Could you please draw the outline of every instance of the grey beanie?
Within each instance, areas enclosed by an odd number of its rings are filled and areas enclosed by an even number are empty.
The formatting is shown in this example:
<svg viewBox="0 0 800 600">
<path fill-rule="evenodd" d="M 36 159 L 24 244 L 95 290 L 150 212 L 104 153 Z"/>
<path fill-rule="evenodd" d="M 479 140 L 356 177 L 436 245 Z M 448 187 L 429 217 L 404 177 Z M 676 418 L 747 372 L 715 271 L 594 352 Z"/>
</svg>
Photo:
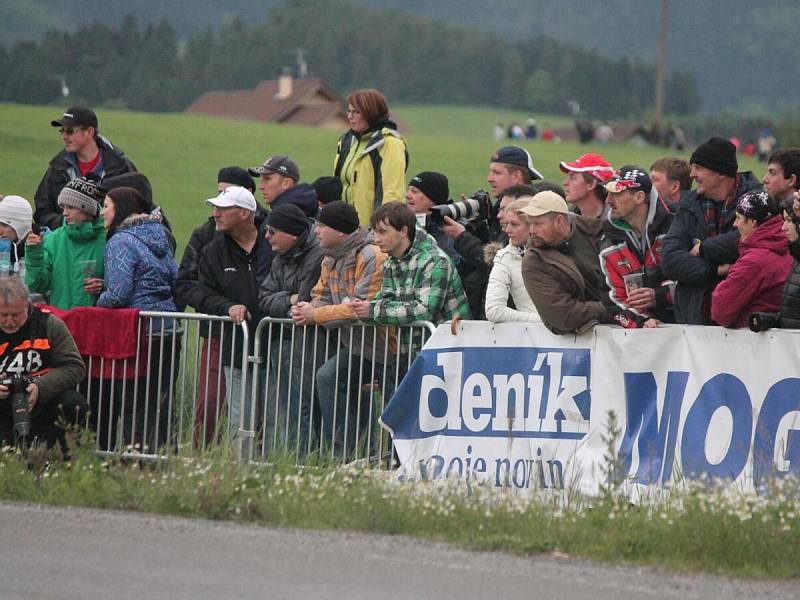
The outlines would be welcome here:
<svg viewBox="0 0 800 600">
<path fill-rule="evenodd" d="M 106 192 L 98 182 L 83 178 L 77 178 L 72 180 L 63 188 L 59 194 L 57 202 L 60 207 L 68 206 L 79 209 L 93 217 L 96 217 L 99 211 L 99 207 L 105 198 Z"/>
</svg>

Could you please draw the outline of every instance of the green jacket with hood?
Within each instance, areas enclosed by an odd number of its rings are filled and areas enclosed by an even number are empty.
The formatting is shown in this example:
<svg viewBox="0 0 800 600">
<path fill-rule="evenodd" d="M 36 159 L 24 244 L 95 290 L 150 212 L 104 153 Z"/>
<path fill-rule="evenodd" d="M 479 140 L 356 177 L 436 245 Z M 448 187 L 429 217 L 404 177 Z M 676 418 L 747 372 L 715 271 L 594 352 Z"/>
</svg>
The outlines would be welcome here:
<svg viewBox="0 0 800 600">
<path fill-rule="evenodd" d="M 94 222 L 66 224 L 45 236 L 41 245 L 26 246 L 26 282 L 31 292 L 36 292 L 48 295 L 50 305 L 66 310 L 81 306 L 94 306 L 98 295 L 90 295 L 84 291 L 84 260 L 95 260 L 95 277 L 104 279 L 104 257 L 106 242 L 106 234 L 102 221 L 97 218 Z"/>
</svg>

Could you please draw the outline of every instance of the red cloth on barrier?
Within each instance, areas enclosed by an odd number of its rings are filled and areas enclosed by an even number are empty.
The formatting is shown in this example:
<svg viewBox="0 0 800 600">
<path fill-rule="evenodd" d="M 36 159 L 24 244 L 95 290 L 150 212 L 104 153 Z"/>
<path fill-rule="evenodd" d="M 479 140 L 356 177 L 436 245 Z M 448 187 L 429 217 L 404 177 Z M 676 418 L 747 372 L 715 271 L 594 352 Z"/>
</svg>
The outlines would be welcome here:
<svg viewBox="0 0 800 600">
<path fill-rule="evenodd" d="M 75 341 L 79 351 L 86 363 L 89 378 L 118 379 L 131 379 L 145 375 L 147 368 L 147 344 L 142 340 L 139 356 L 139 370 L 136 369 L 137 341 L 139 326 L 139 309 L 113 309 L 93 307 L 79 307 L 68 310 L 63 310 L 49 305 L 39 305 L 44 310 L 50 312 L 64 321 Z"/>
</svg>

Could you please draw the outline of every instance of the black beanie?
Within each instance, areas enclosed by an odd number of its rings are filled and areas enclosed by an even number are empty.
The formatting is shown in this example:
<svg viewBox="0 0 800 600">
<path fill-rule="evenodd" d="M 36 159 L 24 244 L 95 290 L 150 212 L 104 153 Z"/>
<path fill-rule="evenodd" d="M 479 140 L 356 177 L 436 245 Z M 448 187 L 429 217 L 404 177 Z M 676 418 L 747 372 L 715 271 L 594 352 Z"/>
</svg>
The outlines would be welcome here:
<svg viewBox="0 0 800 600">
<path fill-rule="evenodd" d="M 325 205 L 320 212 L 318 219 L 319 223 L 346 234 L 350 234 L 357 230 L 359 226 L 359 220 L 357 212 L 353 206 L 341 201 L 335 201 Z"/>
<path fill-rule="evenodd" d="M 312 185 L 316 192 L 318 201 L 324 205 L 332 202 L 341 200 L 342 192 L 342 185 L 341 181 L 338 177 L 324 176 L 315 180 Z"/>
<path fill-rule="evenodd" d="M 218 183 L 228 183 L 243 187 L 247 189 L 254 194 L 256 189 L 255 182 L 246 169 L 235 166 L 221 168 L 218 173 Z"/>
<path fill-rule="evenodd" d="M 699 146 L 692 154 L 689 163 L 696 164 L 726 176 L 732 177 L 736 177 L 738 170 L 738 165 L 736 153 L 736 148 L 733 143 L 722 137 L 715 136 Z"/>
<path fill-rule="evenodd" d="M 778 213 L 778 204 L 767 192 L 759 190 L 752 190 L 742 195 L 737 201 L 736 211 L 740 213 L 747 218 L 755 220 L 759 225 Z"/>
<path fill-rule="evenodd" d="M 410 180 L 409 185 L 417 188 L 431 200 L 434 204 L 439 205 L 446 204 L 449 199 L 449 188 L 447 176 L 437 172 L 421 172 Z"/>
<path fill-rule="evenodd" d="M 273 209 L 267 217 L 267 225 L 276 230 L 296 236 L 300 236 L 310 226 L 310 221 L 299 207 L 293 204 L 285 204 Z"/>
</svg>

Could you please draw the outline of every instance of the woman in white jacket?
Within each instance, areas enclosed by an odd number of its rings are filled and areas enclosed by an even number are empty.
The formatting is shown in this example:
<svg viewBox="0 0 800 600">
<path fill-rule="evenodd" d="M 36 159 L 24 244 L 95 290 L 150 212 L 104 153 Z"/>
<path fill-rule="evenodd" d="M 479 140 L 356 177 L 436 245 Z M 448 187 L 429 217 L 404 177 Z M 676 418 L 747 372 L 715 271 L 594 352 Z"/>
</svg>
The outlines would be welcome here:
<svg viewBox="0 0 800 600">
<path fill-rule="evenodd" d="M 487 320 L 494 322 L 542 322 L 531 299 L 527 293 L 521 274 L 521 260 L 530 235 L 527 221 L 519 210 L 531 200 L 531 196 L 524 196 L 516 200 L 506 208 L 505 231 L 509 238 L 509 243 L 495 254 L 487 288 L 485 311 Z M 512 298 L 515 308 L 509 308 L 508 303 L 509 296 Z"/>
</svg>

